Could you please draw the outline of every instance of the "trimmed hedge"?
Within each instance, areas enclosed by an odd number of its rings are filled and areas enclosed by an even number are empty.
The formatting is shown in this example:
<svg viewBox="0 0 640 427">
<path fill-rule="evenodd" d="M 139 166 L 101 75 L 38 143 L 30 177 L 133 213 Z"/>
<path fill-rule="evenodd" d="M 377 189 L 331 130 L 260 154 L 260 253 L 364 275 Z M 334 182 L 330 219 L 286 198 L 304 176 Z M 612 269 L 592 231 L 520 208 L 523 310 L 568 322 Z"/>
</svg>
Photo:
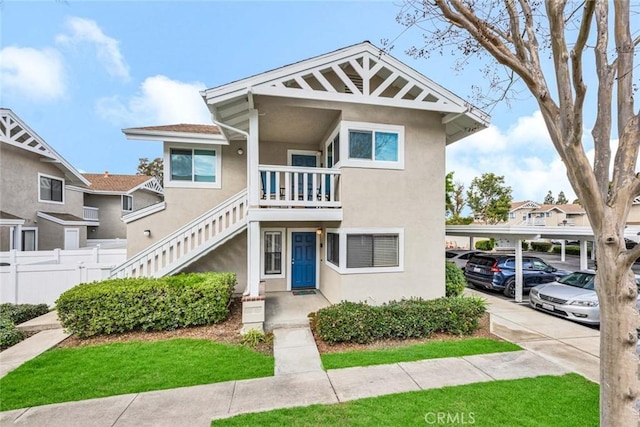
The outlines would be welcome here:
<svg viewBox="0 0 640 427">
<path fill-rule="evenodd" d="M 394 301 L 378 306 L 371 306 L 364 303 L 343 302 L 319 310 L 315 317 L 315 328 L 319 337 L 329 344 L 341 342 L 370 343 L 375 340 L 386 339 L 425 338 L 436 332 L 464 335 L 470 334 L 479 328 L 478 320 L 486 311 L 485 301 L 479 298 L 461 297 L 445 297 L 432 300 L 414 299 Z"/>
<path fill-rule="evenodd" d="M 45 314 L 49 312 L 49 307 L 45 304 L 13 304 L 5 303 L 0 305 L 0 316 L 8 319 L 17 325 Z"/>
<path fill-rule="evenodd" d="M 8 317 L 0 316 L 0 350 L 3 350 L 12 346 L 18 343 L 23 340 L 25 336 L 23 332 L 17 329 L 15 323 L 11 321 Z"/>
<path fill-rule="evenodd" d="M 219 323 L 228 318 L 230 301 L 236 282 L 236 275 L 232 273 L 189 273 L 159 279 L 143 278 L 116 279 L 79 285 L 63 293 L 56 302 L 59 320 L 64 328 L 82 338 L 100 334 L 121 333 L 136 330 L 148 331 L 171 330 L 182 327 Z"/>
<path fill-rule="evenodd" d="M 464 290 L 466 286 L 466 280 L 463 272 L 461 268 L 454 263 L 450 261 L 446 261 L 446 267 L 445 274 L 446 272 L 445 283 L 445 293 L 447 297 L 452 297 L 461 295 Z"/>
<path fill-rule="evenodd" d="M 540 252 L 549 252 L 551 249 L 553 245 L 549 242 L 531 242 L 531 247 L 533 251 Z"/>
<path fill-rule="evenodd" d="M 475 247 L 478 250 L 489 251 L 493 250 L 493 249 L 495 245 L 495 239 L 492 238 L 488 240 L 483 240 L 476 242 Z"/>
<path fill-rule="evenodd" d="M 578 246 L 565 246 L 565 254 L 570 255 L 580 255 L 580 247 Z M 561 252 L 561 246 L 553 246 L 552 252 L 556 254 L 560 254 Z M 587 255 L 590 256 L 591 254 L 591 249 L 589 246 L 587 249 Z"/>
</svg>

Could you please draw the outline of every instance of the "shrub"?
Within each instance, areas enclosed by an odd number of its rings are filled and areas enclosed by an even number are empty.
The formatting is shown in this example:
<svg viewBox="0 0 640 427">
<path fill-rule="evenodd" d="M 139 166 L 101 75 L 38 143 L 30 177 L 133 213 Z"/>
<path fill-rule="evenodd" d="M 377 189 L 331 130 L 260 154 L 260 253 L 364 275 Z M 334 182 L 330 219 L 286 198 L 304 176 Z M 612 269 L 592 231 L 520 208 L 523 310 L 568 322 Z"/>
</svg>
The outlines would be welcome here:
<svg viewBox="0 0 640 427">
<path fill-rule="evenodd" d="M 552 248 L 552 244 L 549 242 L 531 242 L 531 246 L 534 251 L 541 252 L 548 252 Z"/>
<path fill-rule="evenodd" d="M 446 296 L 449 297 L 457 296 L 461 295 L 466 286 L 466 280 L 463 273 L 462 269 L 454 263 L 450 261 L 446 261 L 445 280 L 445 288 Z"/>
<path fill-rule="evenodd" d="M 530 247 L 530 246 L 529 242 L 523 240 L 521 243 L 522 243 L 522 250 L 525 251 L 529 251 Z"/>
<path fill-rule="evenodd" d="M 17 325 L 47 313 L 50 310 L 46 304 L 13 304 L 5 303 L 0 305 L 0 316 L 7 318 Z"/>
<path fill-rule="evenodd" d="M 475 247 L 477 250 L 492 251 L 495 245 L 495 239 L 492 238 L 488 240 L 484 240 L 476 242 Z"/>
<path fill-rule="evenodd" d="M 82 338 L 100 334 L 120 333 L 135 330 L 151 331 L 168 330 L 184 327 L 217 323 L 228 318 L 230 301 L 236 281 L 236 276 L 232 273 L 189 273 L 159 279 L 145 278 L 116 279 L 79 285 L 63 293 L 56 302 L 59 318 L 63 327 Z"/>
<path fill-rule="evenodd" d="M 271 344 L 273 338 L 273 334 L 267 334 L 258 330 L 252 329 L 242 335 L 241 340 L 241 344 L 248 347 L 254 349 L 263 343 Z"/>
<path fill-rule="evenodd" d="M 0 316 L 0 350 L 3 350 L 14 345 L 23 340 L 25 336 L 23 332 L 17 329 L 15 323 L 8 318 L 4 316 Z"/>
<path fill-rule="evenodd" d="M 479 328 L 478 320 L 484 314 L 486 307 L 484 300 L 478 298 L 460 297 L 446 297 L 432 300 L 414 299 L 394 301 L 378 306 L 370 306 L 364 303 L 343 302 L 319 310 L 315 317 L 316 332 L 321 339 L 331 344 L 342 342 L 369 343 L 378 339 L 417 338 L 428 338 L 434 331 L 459 335 L 468 335 Z"/>
<path fill-rule="evenodd" d="M 580 255 L 580 247 L 578 246 L 565 246 L 565 254 L 572 255 Z M 561 252 L 561 246 L 553 246 L 552 252 L 558 254 L 562 253 Z M 587 255 L 590 256 L 591 254 L 591 248 L 587 248 Z"/>
</svg>

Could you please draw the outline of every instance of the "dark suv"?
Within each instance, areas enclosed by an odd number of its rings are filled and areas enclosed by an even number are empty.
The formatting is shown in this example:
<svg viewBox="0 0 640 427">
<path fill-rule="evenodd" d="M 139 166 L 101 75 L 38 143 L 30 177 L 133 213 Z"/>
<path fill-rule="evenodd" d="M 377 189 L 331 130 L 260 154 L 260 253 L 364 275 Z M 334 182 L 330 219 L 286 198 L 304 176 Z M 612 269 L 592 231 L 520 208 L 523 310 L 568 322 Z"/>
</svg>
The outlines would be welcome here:
<svg viewBox="0 0 640 427">
<path fill-rule="evenodd" d="M 515 254 L 484 254 L 473 255 L 464 267 L 464 274 L 468 283 L 491 290 L 502 291 L 506 296 L 515 297 Z M 528 292 L 530 288 L 543 283 L 551 282 L 570 273 L 569 271 L 559 270 L 537 257 L 523 256 L 523 292 Z"/>
</svg>

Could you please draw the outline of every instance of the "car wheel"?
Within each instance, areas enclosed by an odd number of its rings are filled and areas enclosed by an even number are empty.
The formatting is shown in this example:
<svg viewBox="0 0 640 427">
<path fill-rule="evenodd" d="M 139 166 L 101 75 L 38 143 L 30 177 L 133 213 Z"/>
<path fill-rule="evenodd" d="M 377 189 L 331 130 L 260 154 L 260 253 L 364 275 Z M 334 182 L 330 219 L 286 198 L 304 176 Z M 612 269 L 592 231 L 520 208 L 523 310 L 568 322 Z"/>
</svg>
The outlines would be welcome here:
<svg viewBox="0 0 640 427">
<path fill-rule="evenodd" d="M 513 279 L 509 279 L 506 283 L 503 293 L 506 296 L 510 298 L 515 298 L 515 280 Z"/>
</svg>

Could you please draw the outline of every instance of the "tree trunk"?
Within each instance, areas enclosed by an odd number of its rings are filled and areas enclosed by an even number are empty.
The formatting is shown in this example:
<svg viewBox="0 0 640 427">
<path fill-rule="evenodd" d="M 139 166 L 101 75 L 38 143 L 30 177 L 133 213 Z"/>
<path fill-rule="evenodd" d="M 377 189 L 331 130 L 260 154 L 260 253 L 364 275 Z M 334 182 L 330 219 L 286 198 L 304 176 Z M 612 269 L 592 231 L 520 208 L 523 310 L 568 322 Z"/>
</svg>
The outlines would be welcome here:
<svg viewBox="0 0 640 427">
<path fill-rule="evenodd" d="M 635 406 L 640 393 L 639 386 L 640 379 L 639 361 L 636 351 L 637 333 L 636 329 L 640 321 L 640 315 L 636 306 L 637 287 L 633 273 L 620 254 L 625 249 L 623 232 L 618 233 L 612 232 L 618 227 L 610 227 L 608 223 L 603 231 L 608 230 L 613 233 L 603 233 L 596 231 L 596 251 L 598 268 L 596 278 L 596 289 L 598 294 L 600 314 L 600 425 L 614 427 L 640 425 L 638 411 Z M 618 234 L 620 240 L 614 244 L 607 243 L 607 236 Z"/>
</svg>

